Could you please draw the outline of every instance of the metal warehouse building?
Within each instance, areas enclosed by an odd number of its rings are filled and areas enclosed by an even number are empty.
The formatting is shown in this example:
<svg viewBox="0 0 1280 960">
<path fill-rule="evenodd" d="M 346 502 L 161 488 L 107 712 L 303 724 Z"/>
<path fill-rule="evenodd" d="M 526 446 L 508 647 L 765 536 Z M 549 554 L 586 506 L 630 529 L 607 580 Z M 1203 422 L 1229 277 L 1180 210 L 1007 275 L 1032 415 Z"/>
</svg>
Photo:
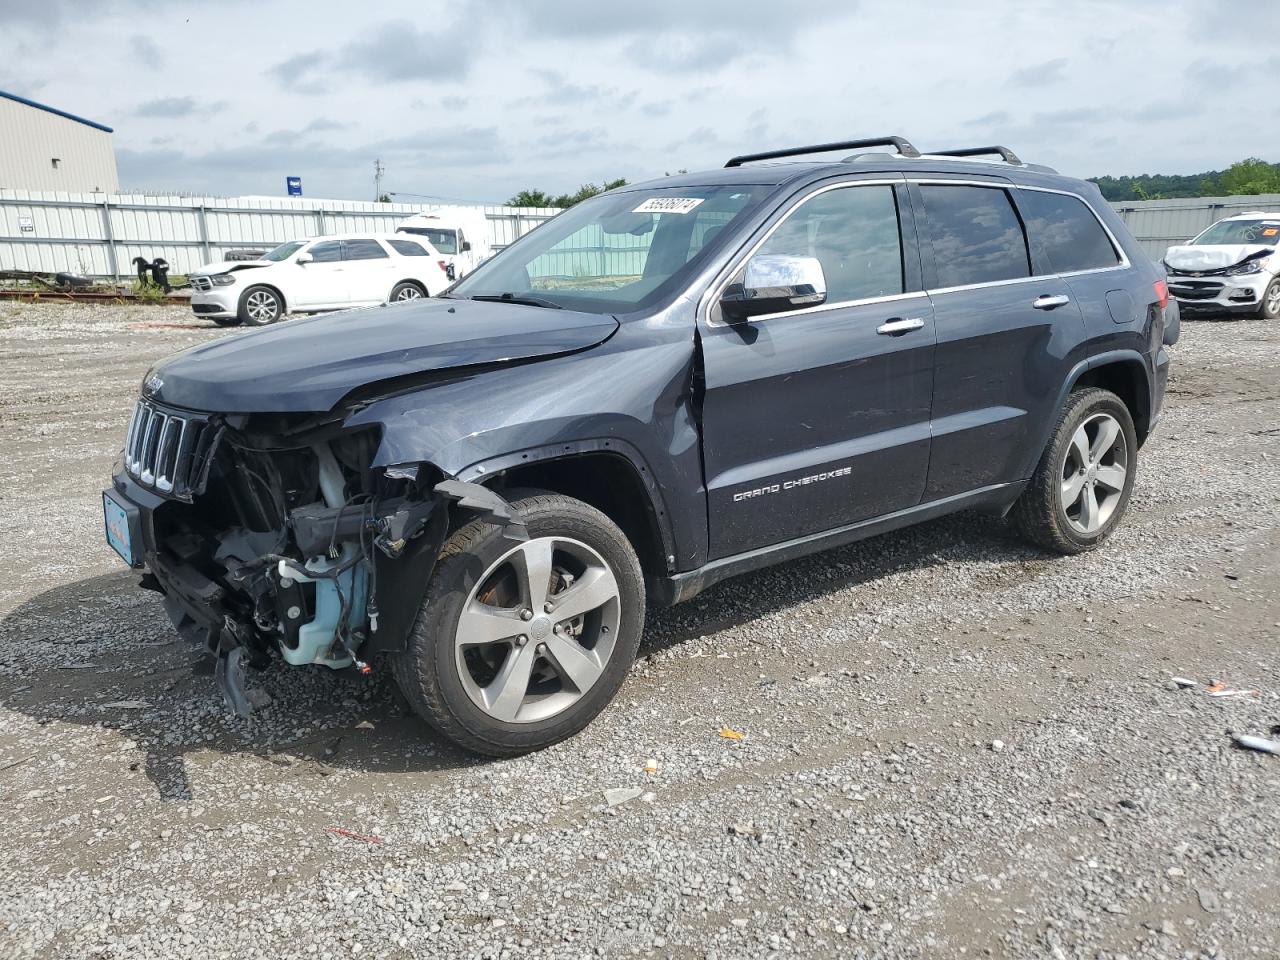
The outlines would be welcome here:
<svg viewBox="0 0 1280 960">
<path fill-rule="evenodd" d="M 0 188 L 43 191 L 115 193 L 119 190 L 111 128 L 66 112 L 0 90 Z"/>
</svg>

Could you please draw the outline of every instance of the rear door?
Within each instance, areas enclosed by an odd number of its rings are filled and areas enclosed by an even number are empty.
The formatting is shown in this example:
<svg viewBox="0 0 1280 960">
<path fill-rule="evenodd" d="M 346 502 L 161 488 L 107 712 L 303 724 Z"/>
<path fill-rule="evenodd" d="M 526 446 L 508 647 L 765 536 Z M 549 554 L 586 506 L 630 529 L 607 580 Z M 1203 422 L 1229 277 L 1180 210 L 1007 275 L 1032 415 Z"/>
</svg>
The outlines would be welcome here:
<svg viewBox="0 0 1280 960">
<path fill-rule="evenodd" d="M 714 305 L 699 325 L 704 362 L 703 443 L 710 532 L 710 556 L 714 559 L 781 542 L 914 506 L 920 499 L 928 468 L 934 337 L 933 310 L 920 285 L 919 260 L 910 206 L 902 179 L 843 182 L 818 188 L 793 204 L 714 289 L 739 280 L 742 267 L 753 253 L 817 257 L 829 286 L 825 304 L 728 324 Z"/>
<path fill-rule="evenodd" d="M 378 304 L 387 300 L 394 284 L 400 278 L 393 275 L 395 262 L 378 240 L 367 238 L 344 240 L 344 263 L 346 271 L 349 301 L 353 306 Z"/>
<path fill-rule="evenodd" d="M 1007 182 L 957 179 L 918 180 L 911 183 L 912 198 L 919 207 L 925 275 L 936 317 L 937 345 L 932 413 L 932 453 L 923 500 L 929 502 L 1025 478 L 1038 458 L 1042 432 L 1057 403 L 1063 380 L 1080 355 L 1084 336 L 1081 312 L 1066 281 L 1048 271 L 1036 276 L 1026 234 Z"/>
<path fill-rule="evenodd" d="M 284 291 L 290 309 L 302 310 L 335 308 L 346 306 L 348 297 L 345 266 L 342 259 L 342 242 L 337 240 L 318 242 L 301 252 L 298 257 L 310 260 L 289 264 L 289 288 Z"/>
<path fill-rule="evenodd" d="M 1101 352 L 1127 344 L 1133 326 L 1141 327 L 1146 321 L 1151 292 L 1149 287 L 1140 291 L 1142 298 L 1136 299 L 1129 290 L 1133 282 L 1126 270 L 1128 264 L 1110 234 L 1084 200 L 1074 194 L 1037 187 L 1020 186 L 1014 193 L 1031 241 L 1033 257 L 1043 262 L 1043 272 L 1054 272 L 1065 281 L 1082 313 L 1093 352 Z"/>
</svg>

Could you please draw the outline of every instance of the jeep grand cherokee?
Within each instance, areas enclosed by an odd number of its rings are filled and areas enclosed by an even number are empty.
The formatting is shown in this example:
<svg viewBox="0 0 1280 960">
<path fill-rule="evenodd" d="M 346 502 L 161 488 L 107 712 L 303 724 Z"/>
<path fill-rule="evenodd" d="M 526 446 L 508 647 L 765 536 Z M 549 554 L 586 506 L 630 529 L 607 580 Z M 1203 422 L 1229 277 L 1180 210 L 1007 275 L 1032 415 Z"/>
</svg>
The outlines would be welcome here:
<svg viewBox="0 0 1280 960">
<path fill-rule="evenodd" d="M 209 343 L 159 363 L 146 377 L 104 505 L 108 540 L 162 598 L 179 632 L 217 657 L 217 675 L 230 706 L 248 712 L 244 668 L 284 663 L 367 670 L 386 662 L 416 710 L 450 740 L 498 756 L 544 747 L 580 731 L 616 694 L 636 654 L 647 605 L 681 602 L 724 578 L 967 508 L 1007 514 L 1030 540 L 1060 554 L 1092 549 L 1112 532 L 1126 511 L 1142 445 L 1158 419 L 1167 375 L 1165 280 L 1092 185 L 1021 161 L 1003 146 L 924 154 L 896 137 L 780 150 L 731 159 L 724 169 L 620 188 L 577 205 L 516 242 L 439 297 L 304 320 Z M 764 162 L 837 150 L 860 152 L 836 162 Z"/>
</svg>

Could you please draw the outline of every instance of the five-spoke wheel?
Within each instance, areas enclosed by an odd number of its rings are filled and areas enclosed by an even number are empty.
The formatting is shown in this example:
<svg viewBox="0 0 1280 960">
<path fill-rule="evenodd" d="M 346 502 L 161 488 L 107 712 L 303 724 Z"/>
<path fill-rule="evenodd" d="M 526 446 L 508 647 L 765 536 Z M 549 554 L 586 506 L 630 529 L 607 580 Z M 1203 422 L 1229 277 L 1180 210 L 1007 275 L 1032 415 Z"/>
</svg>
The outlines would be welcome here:
<svg viewBox="0 0 1280 960">
<path fill-rule="evenodd" d="M 1130 410 L 1115 393 L 1096 387 L 1079 389 L 1071 393 L 1059 417 L 1055 430 L 1027 487 L 1015 505 L 1011 516 L 1022 534 L 1042 547 L 1063 553 L 1077 553 L 1095 547 L 1116 527 L 1131 497 L 1138 445 Z"/>
<path fill-rule="evenodd" d="M 1092 535 L 1098 532 L 1110 519 L 1125 492 L 1128 469 L 1128 450 L 1123 431 L 1118 421 L 1108 413 L 1097 413 L 1086 420 L 1075 430 L 1064 461 L 1061 494 L 1061 504 L 1069 522 L 1081 534 Z"/>
<path fill-rule="evenodd" d="M 445 543 L 405 651 L 392 658 L 396 679 L 416 711 L 446 736 L 467 749 L 493 755 L 512 755 L 545 747 L 579 732 L 606 706 L 624 680 L 638 648 L 644 613 L 644 584 L 637 556 L 623 532 L 603 513 L 574 498 L 550 493 L 507 493 L 525 522 L 528 539 L 518 541 L 511 530 L 476 518 L 458 529 Z"/>
<path fill-rule="evenodd" d="M 526 723 L 551 717 L 573 705 L 597 683 L 613 652 L 621 614 L 618 582 L 608 564 L 595 550 L 578 540 L 540 536 L 516 546 L 490 566 L 467 598 L 456 628 L 456 662 L 460 680 L 474 704 L 501 722 Z"/>
</svg>

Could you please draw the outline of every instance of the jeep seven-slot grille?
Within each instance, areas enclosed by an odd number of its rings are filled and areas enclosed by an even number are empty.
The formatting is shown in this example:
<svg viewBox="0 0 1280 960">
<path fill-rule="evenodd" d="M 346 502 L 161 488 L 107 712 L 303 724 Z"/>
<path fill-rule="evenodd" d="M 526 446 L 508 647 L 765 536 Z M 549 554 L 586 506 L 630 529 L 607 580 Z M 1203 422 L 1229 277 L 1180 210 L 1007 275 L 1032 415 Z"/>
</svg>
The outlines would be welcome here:
<svg viewBox="0 0 1280 960">
<path fill-rule="evenodd" d="M 124 451 L 125 470 L 140 484 L 163 494 L 189 499 L 197 483 L 208 452 L 210 431 L 207 421 L 198 415 L 165 410 L 146 400 L 138 400 L 128 429 Z"/>
</svg>

